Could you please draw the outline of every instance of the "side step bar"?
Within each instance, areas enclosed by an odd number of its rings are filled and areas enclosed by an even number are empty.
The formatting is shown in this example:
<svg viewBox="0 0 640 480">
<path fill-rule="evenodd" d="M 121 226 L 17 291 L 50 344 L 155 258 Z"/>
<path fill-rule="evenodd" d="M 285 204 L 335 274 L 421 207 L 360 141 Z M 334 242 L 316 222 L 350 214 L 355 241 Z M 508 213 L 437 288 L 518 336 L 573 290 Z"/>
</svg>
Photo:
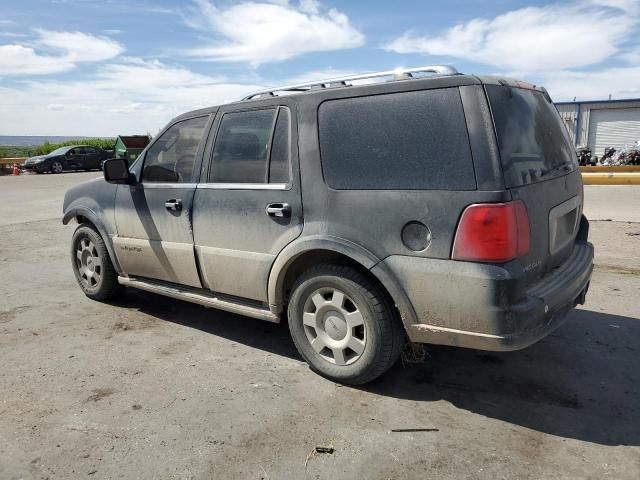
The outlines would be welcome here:
<svg viewBox="0 0 640 480">
<path fill-rule="evenodd" d="M 279 323 L 280 320 L 278 316 L 269 310 L 263 309 L 253 306 L 243 304 L 220 298 L 214 294 L 201 293 L 188 289 L 183 289 L 176 286 L 170 286 L 156 283 L 149 281 L 119 276 L 118 281 L 121 285 L 138 289 L 201 305 L 255 318 L 275 323 Z"/>
</svg>

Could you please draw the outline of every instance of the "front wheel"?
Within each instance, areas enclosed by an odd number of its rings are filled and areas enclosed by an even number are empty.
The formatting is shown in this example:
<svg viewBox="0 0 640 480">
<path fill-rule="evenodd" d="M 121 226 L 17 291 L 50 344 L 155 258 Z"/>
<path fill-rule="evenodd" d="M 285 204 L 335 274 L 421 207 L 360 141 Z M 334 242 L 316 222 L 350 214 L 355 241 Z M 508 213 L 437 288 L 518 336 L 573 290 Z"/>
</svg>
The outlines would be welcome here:
<svg viewBox="0 0 640 480">
<path fill-rule="evenodd" d="M 305 272 L 294 286 L 288 309 L 289 327 L 295 345 L 312 370 L 336 382 L 355 385 L 364 384 L 378 377 L 391 367 L 400 355 L 405 339 L 403 328 L 386 292 L 370 277 L 348 266 L 332 264 L 321 264 Z"/>
<path fill-rule="evenodd" d="M 72 266 L 77 282 L 87 297 L 96 300 L 105 300 L 114 296 L 121 290 L 116 273 L 103 240 L 99 233 L 94 228 L 82 223 L 76 230 L 72 238 L 71 255 Z"/>
<path fill-rule="evenodd" d="M 64 169 L 62 163 L 59 161 L 53 161 L 50 168 L 52 173 L 58 174 L 62 173 Z"/>
</svg>

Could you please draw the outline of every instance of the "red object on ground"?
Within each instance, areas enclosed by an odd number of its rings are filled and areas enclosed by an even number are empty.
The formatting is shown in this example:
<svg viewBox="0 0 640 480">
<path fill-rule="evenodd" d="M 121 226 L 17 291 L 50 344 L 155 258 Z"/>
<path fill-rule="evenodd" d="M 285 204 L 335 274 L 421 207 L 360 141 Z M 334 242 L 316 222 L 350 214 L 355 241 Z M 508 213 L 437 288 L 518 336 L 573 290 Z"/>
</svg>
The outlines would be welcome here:
<svg viewBox="0 0 640 480">
<path fill-rule="evenodd" d="M 20 175 L 20 171 L 16 163 L 14 163 L 13 166 L 12 175 L 14 176 L 18 176 Z"/>
</svg>

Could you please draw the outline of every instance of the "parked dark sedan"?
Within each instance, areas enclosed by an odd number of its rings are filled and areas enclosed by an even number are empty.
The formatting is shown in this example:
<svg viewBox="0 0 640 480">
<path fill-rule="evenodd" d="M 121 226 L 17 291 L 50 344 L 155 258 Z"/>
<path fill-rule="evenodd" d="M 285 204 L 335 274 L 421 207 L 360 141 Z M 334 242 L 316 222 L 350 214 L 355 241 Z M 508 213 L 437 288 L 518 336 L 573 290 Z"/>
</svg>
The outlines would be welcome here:
<svg viewBox="0 0 640 480">
<path fill-rule="evenodd" d="M 67 146 L 61 147 L 53 151 L 46 155 L 32 157 L 26 160 L 22 167 L 24 170 L 33 171 L 40 173 L 48 172 L 57 173 L 61 173 L 66 170 L 84 170 L 101 169 L 103 161 L 113 156 L 110 152 L 99 148 L 90 146 L 79 145 L 77 146 Z"/>
</svg>

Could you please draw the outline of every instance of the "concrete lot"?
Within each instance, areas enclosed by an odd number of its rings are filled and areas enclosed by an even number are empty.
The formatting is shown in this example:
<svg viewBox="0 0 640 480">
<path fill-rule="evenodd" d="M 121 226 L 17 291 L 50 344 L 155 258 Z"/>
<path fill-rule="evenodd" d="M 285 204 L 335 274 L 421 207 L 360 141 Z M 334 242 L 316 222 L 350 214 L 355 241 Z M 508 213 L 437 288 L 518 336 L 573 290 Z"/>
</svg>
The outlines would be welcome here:
<svg viewBox="0 0 640 480">
<path fill-rule="evenodd" d="M 73 227 L 60 225 L 62 193 L 69 185 L 100 174 L 96 172 L 0 178 L 0 479 L 115 478 L 315 479 L 512 478 L 640 478 L 640 226 L 638 212 L 640 187 L 586 187 L 586 211 L 592 218 L 619 220 L 592 222 L 591 237 L 597 248 L 597 266 L 586 306 L 572 312 L 568 321 L 552 335 L 525 351 L 499 354 L 440 347 L 429 347 L 430 358 L 423 365 L 397 366 L 377 382 L 360 389 L 338 386 L 313 374 L 297 355 L 284 325 L 269 324 L 133 290 L 111 304 L 94 303 L 84 297 L 71 274 L 68 249 Z M 336 453 L 308 456 L 316 445 L 333 445 Z M 392 428 L 439 429 L 435 431 L 392 433 Z"/>
</svg>

